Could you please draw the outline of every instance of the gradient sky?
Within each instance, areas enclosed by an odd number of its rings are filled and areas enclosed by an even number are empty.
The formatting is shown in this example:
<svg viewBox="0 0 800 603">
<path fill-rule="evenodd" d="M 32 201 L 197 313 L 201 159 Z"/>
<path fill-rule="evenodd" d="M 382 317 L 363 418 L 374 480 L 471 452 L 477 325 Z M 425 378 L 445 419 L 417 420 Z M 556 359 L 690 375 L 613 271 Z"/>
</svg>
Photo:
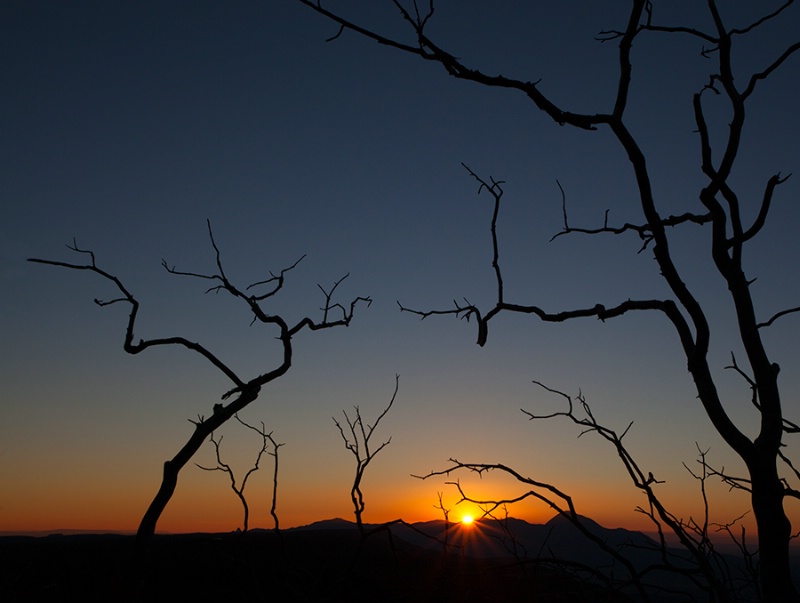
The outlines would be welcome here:
<svg viewBox="0 0 800 603">
<path fill-rule="evenodd" d="M 247 379 L 276 366 L 275 332 L 253 325 L 248 309 L 225 295 L 204 295 L 207 283 L 166 274 L 160 259 L 197 273 L 215 270 L 205 222 L 210 219 L 229 276 L 243 287 L 306 256 L 271 309 L 293 320 L 318 314 L 320 291 L 348 272 L 338 300 L 369 294 L 375 303 L 359 310 L 350 328 L 297 335 L 294 366 L 285 377 L 269 385 L 242 417 L 272 430 L 281 447 L 278 512 L 285 527 L 337 516 L 353 518 L 348 494 L 355 465 L 331 418 L 357 404 L 368 421 L 385 408 L 400 374 L 398 398 L 373 438 L 393 441 L 374 460 L 365 477 L 366 521 L 434 519 L 438 491 L 452 507 L 457 495 L 442 479 L 422 482 L 410 476 L 447 466 L 447 459 L 504 463 L 573 494 L 578 510 L 609 526 L 649 527 L 634 508 L 643 503 L 609 446 L 564 421 L 528 422 L 519 408 L 544 413 L 562 409 L 562 400 L 531 384 L 534 379 L 573 395 L 583 392 L 599 420 L 620 431 L 634 421 L 626 441 L 644 468 L 666 482 L 663 496 L 681 518 L 702 513 L 697 482 L 685 471 L 701 445 L 715 465 L 742 471 L 702 415 L 675 335 L 661 316 L 646 314 L 552 325 L 511 314 L 494 319 L 486 348 L 475 346 L 475 325 L 447 317 L 424 320 L 398 311 L 397 300 L 420 309 L 449 308 L 456 298 L 488 307 L 494 299 L 490 233 L 491 202 L 460 165 L 507 182 L 499 227 L 507 299 L 559 310 L 667 295 L 651 256 L 635 237 L 550 237 L 562 228 L 560 181 L 567 195 L 573 225 L 598 226 L 608 208 L 611 223 L 640 220 L 631 172 L 608 131 L 584 132 L 556 126 L 520 94 L 452 80 L 441 68 L 348 34 L 326 44 L 337 28 L 294 0 L 218 2 L 0 2 L 0 147 L 2 155 L 0 242 L 0 530 L 80 529 L 133 530 L 159 485 L 161 466 L 184 443 L 198 414 L 208 415 L 230 384 L 211 365 L 184 349 L 155 348 L 131 357 L 121 349 L 128 311 L 118 306 L 99 308 L 91 300 L 115 295 L 108 283 L 93 275 L 26 263 L 31 256 L 76 261 L 64 245 L 73 241 L 95 252 L 99 266 L 120 277 L 142 304 L 138 337 L 183 336 L 203 343 Z M 535 3 L 441 0 L 429 29 L 451 53 L 480 69 L 540 82 L 543 91 L 572 110 L 597 112 L 611 109 L 617 46 L 593 39 L 598 30 L 624 27 L 628 2 Z M 636 41 L 629 123 L 648 155 L 662 213 L 696 212 L 702 180 L 690 96 L 705 84 L 713 62 L 701 57 L 698 39 L 652 34 Z M 796 56 L 761 87 L 752 103 L 735 182 L 745 196 L 756 200 L 770 174 L 800 172 L 800 61 Z M 756 427 L 745 383 L 725 367 L 738 349 L 721 279 L 711 270 L 703 228 L 675 232 L 675 259 L 714 323 L 712 362 L 735 419 L 752 435 Z M 763 318 L 800 302 L 797 236 L 799 176 L 779 188 L 769 224 L 746 261 Z M 224 477 L 187 466 L 159 530 L 229 530 L 241 525 L 241 510 Z M 790 315 L 766 334 L 790 417 L 799 393 L 797 319 Z M 800 8 L 794 8 L 735 55 L 744 74 L 764 66 L 800 32 Z M 407 36 L 390 1 L 331 2 L 375 27 Z M 224 427 L 223 455 L 242 475 L 258 450 L 258 439 L 235 423 Z M 253 526 L 268 526 L 270 466 L 267 460 L 248 486 Z M 662 23 L 708 26 L 700 2 L 654 2 Z M 713 520 L 728 522 L 748 509 L 747 498 L 715 485 L 710 491 Z M 515 496 L 525 490 L 507 480 L 461 478 L 475 497 Z M 746 25 L 758 4 L 719 2 L 731 25 Z M 542 522 L 553 513 L 536 505 L 521 505 L 511 514 Z M 210 444 L 196 460 L 212 463 Z"/>
</svg>

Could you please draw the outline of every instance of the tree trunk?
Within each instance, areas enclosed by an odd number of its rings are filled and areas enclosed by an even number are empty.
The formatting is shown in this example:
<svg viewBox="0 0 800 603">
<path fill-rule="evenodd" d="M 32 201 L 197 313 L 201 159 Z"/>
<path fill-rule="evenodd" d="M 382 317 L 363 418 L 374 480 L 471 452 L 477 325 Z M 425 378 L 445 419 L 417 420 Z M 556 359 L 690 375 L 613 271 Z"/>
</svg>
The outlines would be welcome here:
<svg viewBox="0 0 800 603">
<path fill-rule="evenodd" d="M 763 600 L 768 603 L 796 602 L 800 601 L 800 596 L 793 582 L 789 560 L 789 543 L 791 536 L 791 525 L 784 511 L 784 489 L 777 472 L 775 457 L 771 455 L 763 455 L 750 465 L 750 471 L 752 482 L 752 503 L 758 530 L 759 560 L 759 576 Z"/>
<path fill-rule="evenodd" d="M 136 537 L 136 543 L 138 548 L 142 550 L 147 550 L 154 535 L 157 523 L 166 506 L 171 499 L 176 487 L 179 472 L 185 463 L 178 465 L 174 460 L 164 462 L 162 481 L 159 489 L 144 515 L 139 526 Z"/>
<path fill-rule="evenodd" d="M 153 500 L 141 520 L 136 537 L 136 547 L 143 553 L 147 553 L 156 529 L 157 524 L 166 506 L 171 499 L 176 487 L 179 473 L 199 449 L 214 430 L 223 424 L 237 412 L 257 398 L 260 388 L 255 386 L 243 390 L 238 398 L 227 406 L 216 410 L 212 416 L 207 419 L 196 422 L 194 431 L 188 441 L 173 458 L 164 463 L 161 485 Z"/>
</svg>

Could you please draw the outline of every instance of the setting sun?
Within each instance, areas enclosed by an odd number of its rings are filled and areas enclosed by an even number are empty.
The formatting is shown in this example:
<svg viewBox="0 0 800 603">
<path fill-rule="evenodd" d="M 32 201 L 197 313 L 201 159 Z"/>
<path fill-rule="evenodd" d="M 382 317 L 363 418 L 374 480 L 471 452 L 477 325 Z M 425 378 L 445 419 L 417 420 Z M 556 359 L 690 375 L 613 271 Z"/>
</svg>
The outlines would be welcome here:
<svg viewBox="0 0 800 603">
<path fill-rule="evenodd" d="M 474 519 L 472 515 L 467 514 L 462 517 L 461 523 L 464 525 L 470 525 L 473 523 Z"/>
</svg>

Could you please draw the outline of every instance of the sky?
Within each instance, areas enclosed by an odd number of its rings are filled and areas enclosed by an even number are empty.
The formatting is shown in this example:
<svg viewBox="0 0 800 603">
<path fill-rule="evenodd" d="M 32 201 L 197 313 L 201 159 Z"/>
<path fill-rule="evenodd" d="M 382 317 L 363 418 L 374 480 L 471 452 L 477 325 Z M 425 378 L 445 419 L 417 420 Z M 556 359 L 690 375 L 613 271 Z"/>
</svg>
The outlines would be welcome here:
<svg viewBox="0 0 800 603">
<path fill-rule="evenodd" d="M 0 2 L 0 150 L 2 154 L 0 247 L 0 531 L 79 529 L 133 531 L 159 485 L 161 465 L 185 443 L 199 414 L 208 416 L 230 384 L 212 365 L 185 349 L 159 347 L 131 357 L 122 348 L 127 312 L 120 304 L 99 308 L 92 300 L 113 298 L 114 288 L 96 275 L 28 263 L 30 257 L 77 262 L 67 243 L 94 251 L 99 266 L 118 277 L 141 303 L 137 339 L 179 335 L 202 343 L 247 379 L 269 370 L 279 361 L 275 331 L 253 324 L 247 307 L 228 296 L 206 292 L 207 282 L 166 273 L 160 261 L 194 273 L 216 270 L 205 221 L 210 221 L 227 275 L 243 287 L 306 258 L 287 275 L 285 288 L 268 308 L 293 322 L 318 315 L 324 289 L 345 275 L 335 300 L 370 296 L 349 327 L 297 334 L 293 367 L 240 415 L 251 424 L 263 423 L 280 444 L 277 512 L 283 528 L 353 514 L 349 494 L 356 465 L 333 422 L 356 405 L 370 424 L 388 404 L 399 374 L 398 398 L 373 435 L 372 445 L 392 440 L 370 463 L 363 482 L 367 522 L 437 519 L 438 492 L 453 518 L 474 511 L 443 478 L 413 478 L 448 466 L 448 459 L 505 464 L 571 494 L 578 511 L 609 527 L 651 528 L 635 507 L 644 504 L 609 445 L 564 420 L 529 421 L 520 409 L 543 415 L 564 409 L 563 400 L 532 382 L 588 399 L 598 420 L 620 432 L 633 423 L 624 441 L 644 469 L 665 482 L 658 490 L 679 518 L 703 514 L 699 485 L 689 472 L 701 448 L 714 466 L 743 470 L 711 428 L 699 405 L 676 337 L 662 316 L 647 314 L 546 325 L 531 317 L 506 315 L 493 319 L 486 347 L 476 346 L 476 325 L 447 316 L 422 320 L 397 308 L 449 309 L 457 298 L 488 308 L 496 300 L 490 235 L 491 201 L 461 165 L 506 183 L 498 227 L 506 299 L 556 310 L 668 296 L 652 257 L 635 236 L 554 236 L 563 226 L 560 183 L 567 198 L 571 224 L 587 226 L 641 220 L 631 169 L 608 131 L 584 132 L 556 125 L 521 94 L 453 80 L 442 68 L 348 33 L 328 42 L 338 28 L 296 1 L 58 2 Z M 628 3 L 441 0 L 430 24 L 430 35 L 465 63 L 486 71 L 534 81 L 557 102 L 575 111 L 610 111 L 617 71 L 615 42 L 598 43 L 598 31 L 624 27 Z M 698 211 L 697 193 L 703 182 L 690 100 L 714 68 L 697 39 L 683 35 L 645 35 L 636 41 L 628 122 L 648 156 L 658 203 L 664 214 Z M 800 57 L 795 57 L 758 87 L 734 178 L 752 217 L 768 176 L 800 171 Z M 671 232 L 676 263 L 713 321 L 711 363 L 731 414 L 750 436 L 757 429 L 746 383 L 727 367 L 738 348 L 725 288 L 709 263 L 707 231 L 695 226 Z M 796 237 L 800 177 L 779 187 L 768 226 L 745 258 L 761 317 L 800 303 Z M 241 527 L 241 508 L 223 473 L 206 473 L 189 464 L 159 524 L 160 532 L 225 531 Z M 743 77 L 769 63 L 800 32 L 800 8 L 794 6 L 780 21 L 757 30 L 734 56 Z M 797 318 L 789 315 L 764 335 L 773 360 L 779 363 L 787 414 L 798 420 Z M 332 1 L 326 4 L 376 29 L 411 40 L 392 2 Z M 242 478 L 260 449 L 259 437 L 234 422 L 220 429 L 222 456 Z M 253 527 L 270 527 L 271 456 L 246 486 Z M 506 478 L 453 475 L 474 498 L 515 497 L 527 490 Z M 661 23 L 709 27 L 701 2 L 653 2 Z M 712 520 L 727 523 L 748 510 L 746 496 L 709 483 Z M 757 18 L 755 3 L 719 2 L 732 27 Z M 508 513 L 538 523 L 553 516 L 544 506 L 522 502 Z M 725 128 L 725 107 L 709 103 L 716 137 Z M 204 466 L 215 462 L 210 443 L 194 459 Z"/>
</svg>

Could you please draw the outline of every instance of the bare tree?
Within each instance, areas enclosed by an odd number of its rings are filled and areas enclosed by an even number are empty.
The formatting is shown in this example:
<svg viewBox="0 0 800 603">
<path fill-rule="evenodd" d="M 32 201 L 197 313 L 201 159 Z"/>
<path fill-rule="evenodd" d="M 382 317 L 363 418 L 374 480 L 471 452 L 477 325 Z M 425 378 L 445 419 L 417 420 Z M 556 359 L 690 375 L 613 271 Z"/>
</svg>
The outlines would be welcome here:
<svg viewBox="0 0 800 603">
<path fill-rule="evenodd" d="M 636 510 L 651 519 L 659 538 L 650 546 L 632 545 L 623 550 L 606 542 L 601 535 L 594 533 L 579 511 L 571 495 L 558 486 L 532 478 L 503 463 L 467 462 L 451 459 L 451 466 L 417 477 L 424 479 L 465 471 L 483 475 L 496 472 L 511 476 L 526 489 L 522 494 L 501 499 L 477 499 L 469 495 L 459 480 L 446 482 L 459 490 L 460 502 L 469 502 L 481 506 L 485 517 L 496 519 L 495 511 L 529 499 L 541 501 L 568 521 L 582 534 L 607 554 L 623 572 L 604 572 L 597 568 L 588 568 L 567 559 L 553 558 L 520 558 L 513 535 L 509 529 L 504 530 L 512 545 L 512 551 L 522 563 L 545 563 L 571 568 L 608 587 L 634 588 L 642 600 L 648 600 L 652 592 L 663 587 L 664 580 L 651 581 L 650 576 L 666 573 L 677 574 L 687 579 L 686 586 L 707 594 L 710 601 L 752 600 L 741 596 L 751 595 L 756 578 L 751 556 L 745 544 L 744 534 L 738 540 L 731 532 L 740 517 L 727 524 L 712 524 L 709 520 L 709 503 L 705 488 L 706 479 L 711 475 L 725 475 L 711 469 L 706 460 L 706 452 L 698 448 L 701 472 L 689 471 L 699 482 L 703 505 L 702 518 L 698 521 L 693 516 L 683 519 L 670 512 L 656 490 L 663 482 L 641 467 L 623 441 L 631 427 L 629 423 L 621 434 L 599 422 L 582 394 L 575 398 L 536 382 L 548 391 L 563 397 L 567 408 L 544 416 L 521 410 L 531 420 L 567 419 L 581 429 L 580 435 L 592 433 L 607 441 L 615 451 L 632 483 L 646 497 L 646 504 Z M 710 533 L 714 527 L 729 534 L 741 549 L 745 572 L 733 571 L 724 556 L 715 549 Z M 680 550 L 670 548 L 666 533 L 674 534 L 681 546 Z M 645 564 L 635 561 L 644 551 L 651 560 Z"/>
<path fill-rule="evenodd" d="M 785 433 L 794 431 L 785 418 L 778 382 L 779 367 L 768 354 L 761 332 L 781 318 L 800 311 L 800 306 L 788 307 L 766 318 L 758 314 L 751 289 L 753 280 L 745 274 L 744 259 L 750 243 L 764 230 L 776 190 L 788 179 L 777 171 L 765 181 L 759 198 L 750 200 L 731 178 L 741 148 L 747 108 L 765 80 L 774 76 L 800 48 L 800 41 L 789 42 L 755 70 L 741 74 L 734 69 L 734 49 L 751 34 L 788 14 L 795 0 L 779 0 L 744 27 L 729 27 L 716 0 L 706 0 L 709 28 L 658 23 L 652 0 L 632 0 L 624 26 L 599 32 L 598 40 L 618 44 L 618 71 L 612 105 L 593 112 L 576 112 L 553 100 L 536 82 L 513 78 L 469 66 L 453 52 L 444 49 L 429 33 L 434 13 L 434 0 L 386 0 L 408 27 L 407 39 L 372 29 L 325 7 L 321 0 L 297 0 L 302 4 L 333 21 L 339 29 L 331 39 L 341 39 L 343 32 L 353 32 L 388 47 L 442 66 L 450 76 L 485 86 L 524 94 L 537 110 L 559 125 L 585 130 L 606 130 L 624 152 L 639 192 L 635 203 L 641 213 L 640 223 L 604 224 L 593 228 L 578 228 L 569 224 L 565 205 L 563 230 L 560 234 L 636 234 L 642 241 L 642 248 L 651 251 L 670 294 L 662 298 L 632 299 L 623 294 L 620 302 L 551 311 L 537 305 L 506 301 L 494 232 L 503 183 L 479 178 L 480 189 L 494 196 L 495 212 L 492 227 L 497 298 L 494 306 L 484 310 L 466 301 L 450 309 L 418 312 L 423 317 L 441 313 L 476 319 L 479 346 L 487 343 L 490 322 L 502 313 L 528 314 L 550 323 L 592 317 L 605 321 L 638 311 L 658 312 L 674 327 L 701 405 L 714 428 L 748 469 L 742 483 L 750 493 L 754 517 L 758 527 L 760 579 L 764 599 L 771 601 L 800 601 L 788 564 L 791 524 L 784 509 L 785 497 L 800 498 L 798 491 L 786 485 L 778 465 L 783 463 L 794 476 L 794 468 L 780 451 Z M 698 210 L 677 215 L 666 215 L 653 184 L 651 169 L 641 142 L 629 127 L 626 114 L 631 96 L 634 41 L 649 35 L 687 36 L 701 44 L 709 67 L 707 84 L 693 94 L 691 101 L 698 142 L 698 156 L 705 181 L 697 192 Z M 733 420 L 718 390 L 709 357 L 711 330 L 708 311 L 685 281 L 674 260 L 670 245 L 672 228 L 691 224 L 708 226 L 710 256 L 736 316 L 739 342 L 747 359 L 746 377 L 752 385 L 759 415 L 754 438 Z M 708 108 L 709 94 L 726 103 L 723 113 Z"/>
<path fill-rule="evenodd" d="M 263 438 L 264 448 L 268 448 L 267 440 L 271 446 L 272 450 L 267 453 L 274 457 L 272 481 L 271 503 L 269 513 L 273 520 L 273 528 L 280 538 L 281 535 L 279 518 L 277 512 L 277 495 L 278 489 L 279 459 L 278 452 L 280 447 L 284 445 L 283 443 L 277 443 L 273 437 L 271 432 L 267 433 L 263 421 L 260 429 L 245 422 L 236 415 L 236 419 L 244 426 L 256 432 Z"/>
<path fill-rule="evenodd" d="M 345 410 L 343 414 L 348 427 L 349 436 L 340 422 L 334 416 L 333 421 L 338 429 L 346 447 L 354 456 L 356 460 L 356 470 L 351 490 L 351 498 L 353 505 L 356 524 L 363 539 L 365 535 L 362 516 L 365 506 L 361 484 L 366 468 L 379 452 L 391 442 L 391 437 L 374 449 L 370 449 L 370 441 L 375 430 L 382 419 L 390 410 L 396 398 L 399 386 L 399 375 L 396 375 L 396 384 L 391 400 L 372 425 L 365 425 L 359 406 L 354 406 L 355 415 L 352 420 Z"/>
<path fill-rule="evenodd" d="M 270 513 L 274 520 L 275 529 L 279 531 L 279 524 L 276 512 L 277 497 L 278 451 L 279 447 L 283 445 L 276 442 L 271 432 L 267 433 L 263 421 L 260 429 L 245 422 L 236 414 L 235 419 L 241 424 L 259 434 L 262 439 L 261 446 L 252 467 L 246 472 L 240 484 L 237 485 L 237 480 L 231 466 L 223 461 L 221 456 L 220 447 L 223 437 L 215 438 L 214 433 L 210 435 L 209 440 L 214 446 L 217 466 L 213 467 L 208 467 L 195 463 L 197 467 L 205 471 L 221 471 L 228 475 L 231 489 L 240 501 L 243 509 L 243 526 L 241 532 L 246 533 L 249 528 L 249 506 L 244 492 L 251 475 L 260 469 L 260 462 L 265 452 L 275 458 L 273 477 L 273 484 Z"/>
<path fill-rule="evenodd" d="M 440 510 L 443 516 L 444 526 L 443 547 L 443 551 L 446 555 L 448 552 L 448 547 L 449 535 L 452 524 L 451 523 L 449 517 L 451 509 L 445 506 L 443 500 L 443 492 L 437 492 L 438 500 L 438 504 L 433 506 L 435 509 Z"/>
<path fill-rule="evenodd" d="M 222 395 L 223 402 L 214 404 L 212 416 L 199 416 L 191 436 L 173 457 L 164 463 L 161 485 L 140 523 L 137 533 L 137 543 L 145 549 L 155 533 L 157 523 L 176 488 L 179 473 L 211 434 L 233 416 L 258 398 L 262 387 L 285 374 L 292 367 L 294 337 L 304 329 L 314 331 L 341 326 L 350 326 L 358 302 L 371 303 L 370 297 L 356 297 L 347 307 L 333 301 L 333 294 L 347 276 L 341 278 L 328 290 L 319 287 L 324 297 L 321 317 L 318 321 L 305 316 L 293 324 L 280 315 L 268 313 L 262 305 L 283 289 L 287 273 L 293 270 L 303 258 L 263 280 L 253 283 L 242 289 L 229 280 L 223 268 L 220 251 L 214 239 L 211 224 L 207 222 L 209 238 L 215 254 L 217 272 L 209 274 L 180 271 L 161 261 L 168 273 L 211 281 L 213 285 L 206 292 L 225 292 L 242 301 L 253 315 L 253 322 L 264 324 L 277 330 L 277 340 L 282 349 L 282 359 L 280 363 L 249 379 L 244 379 L 205 346 L 179 336 L 136 340 L 134 335 L 139 308 L 139 302 L 118 277 L 99 267 L 92 251 L 79 248 L 75 242 L 67 247 L 74 252 L 88 258 L 84 263 L 74 263 L 30 257 L 31 262 L 90 272 L 98 275 L 113 285 L 120 296 L 105 301 L 95 298 L 96 305 L 103 307 L 116 304 L 127 304 L 130 308 L 123 346 L 128 354 L 137 354 L 153 347 L 168 345 L 181 346 L 201 355 L 232 382 L 233 387 Z"/>
</svg>

